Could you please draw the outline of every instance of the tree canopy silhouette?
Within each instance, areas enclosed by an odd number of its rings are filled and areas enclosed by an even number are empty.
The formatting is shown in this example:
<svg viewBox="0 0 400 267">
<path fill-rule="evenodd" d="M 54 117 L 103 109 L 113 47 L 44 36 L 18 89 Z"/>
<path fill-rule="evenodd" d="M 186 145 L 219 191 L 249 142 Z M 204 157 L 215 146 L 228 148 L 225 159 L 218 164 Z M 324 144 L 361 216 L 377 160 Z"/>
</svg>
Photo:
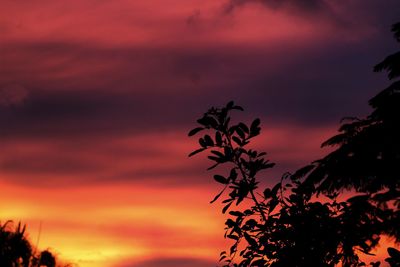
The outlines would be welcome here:
<svg viewBox="0 0 400 267">
<path fill-rule="evenodd" d="M 369 116 L 363 119 L 352 118 L 340 127 L 340 133 L 324 142 L 323 146 L 338 146 L 335 150 L 323 158 L 292 173 L 286 173 L 275 186 L 259 191 L 259 175 L 262 170 L 272 168 L 274 164 L 265 158 L 266 154 L 249 148 L 250 141 L 260 133 L 260 120 L 256 119 L 250 124 L 231 122 L 231 113 L 236 110 L 243 111 L 242 107 L 236 105 L 232 102 L 221 108 L 211 108 L 197 121 L 200 126 L 190 131 L 189 136 L 208 131 L 199 140 L 200 148 L 192 152 L 189 156 L 205 151 L 209 151 L 208 157 L 213 163 L 208 169 L 222 165 L 230 167 L 227 173 L 214 175 L 214 179 L 224 187 L 211 203 L 224 196 L 222 213 L 229 212 L 229 217 L 226 221 L 225 236 L 234 242 L 229 250 L 221 253 L 220 261 L 226 266 L 269 266 L 273 267 L 304 266 L 335 266 L 340 263 L 343 267 L 366 266 L 359 254 L 369 254 L 379 243 L 382 233 L 400 240 L 400 133 L 399 129 L 400 117 L 399 80 L 370 100 L 370 104 L 374 110 Z M 400 76 L 400 52 L 388 57 L 375 67 L 375 71 L 388 70 L 390 80 Z M 387 261 L 391 267 L 400 266 L 400 252 L 394 248 L 389 248 Z M 396 39 L 400 42 L 400 22 L 392 26 Z M 352 197 L 344 201 L 342 193 L 347 189 L 354 193 Z M 370 266 L 380 266 L 380 261 L 370 262 Z M 244 200 L 247 204 L 238 207 Z"/>
<path fill-rule="evenodd" d="M 376 193 L 384 189 L 391 189 L 398 192 L 389 192 L 399 197 L 400 171 L 400 81 L 395 81 L 390 86 L 379 93 L 368 102 L 374 110 L 366 119 L 351 118 L 349 123 L 342 124 L 339 134 L 326 141 L 322 146 L 339 146 L 336 150 L 309 166 L 311 172 L 307 174 L 307 182 L 316 185 L 321 192 L 333 192 L 342 189 L 354 189 L 359 192 L 370 193 Z M 375 66 L 374 71 L 387 70 L 389 79 L 399 78 L 400 74 L 400 51 L 389 56 L 383 61 Z M 396 23 L 392 28 L 396 38 L 400 43 L 400 23 Z"/>
</svg>

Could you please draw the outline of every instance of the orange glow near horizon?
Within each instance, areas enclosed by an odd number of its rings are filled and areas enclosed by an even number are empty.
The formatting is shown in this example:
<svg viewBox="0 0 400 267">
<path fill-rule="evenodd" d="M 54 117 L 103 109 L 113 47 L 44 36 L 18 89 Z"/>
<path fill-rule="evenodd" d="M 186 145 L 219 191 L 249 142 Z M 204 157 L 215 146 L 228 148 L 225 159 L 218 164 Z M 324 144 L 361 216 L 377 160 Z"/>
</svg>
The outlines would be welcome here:
<svg viewBox="0 0 400 267">
<path fill-rule="evenodd" d="M 122 258 L 140 260 L 156 256 L 187 256 L 214 259 L 216 248 L 222 249 L 221 229 L 223 225 L 223 220 L 216 209 L 208 204 L 207 198 L 209 191 L 185 188 L 168 190 L 139 186 L 110 186 L 86 187 L 75 189 L 26 189 L 19 187 L 2 184 L 2 188 L 7 192 L 2 198 L 0 209 L 0 217 L 22 222 L 27 224 L 30 238 L 33 243 L 37 241 L 39 224 L 43 223 L 39 243 L 39 248 L 44 249 L 48 247 L 58 253 L 61 259 L 88 266 L 110 266 Z"/>
<path fill-rule="evenodd" d="M 97 160 L 100 167 L 106 163 L 107 159 L 118 161 L 108 166 L 113 168 L 102 170 L 112 176 L 133 168 L 131 175 L 134 182 L 125 183 L 119 182 L 94 185 L 84 181 L 85 176 L 75 177 L 70 181 L 77 184 L 68 184 L 68 175 L 60 186 L 47 183 L 27 187 L 18 183 L 2 182 L 1 187 L 3 191 L 0 204 L 0 217 L 27 224 L 31 241 L 35 243 L 38 237 L 39 227 L 42 223 L 39 245 L 40 249 L 52 248 L 62 260 L 73 262 L 85 267 L 99 266 L 114 267 L 124 261 L 138 262 L 145 259 L 180 257 L 197 258 L 216 263 L 219 251 L 225 249 L 228 243 L 222 238 L 225 218 L 220 212 L 220 204 L 209 205 L 209 201 L 219 189 L 219 185 L 214 183 L 210 173 L 193 169 L 191 178 L 200 181 L 198 186 L 188 185 L 161 184 L 156 181 L 158 173 L 148 174 L 134 171 L 135 167 L 152 169 L 156 167 L 166 172 L 170 169 L 184 170 L 183 174 L 176 174 L 184 177 L 188 166 L 201 165 L 199 169 L 205 170 L 207 166 L 203 156 L 188 159 L 187 154 L 196 147 L 195 141 L 183 142 L 180 134 L 169 133 L 159 137 L 149 135 L 117 140 L 111 143 L 97 143 L 93 146 L 89 145 L 95 151 L 90 151 L 96 158 L 80 155 L 82 161 L 89 160 Z M 270 137 L 267 142 L 256 141 L 255 146 L 269 148 L 272 157 L 283 161 L 285 157 L 280 149 L 289 138 L 290 133 L 301 129 L 281 129 L 267 129 L 264 134 Z M 61 148 L 63 144 L 48 144 L 38 145 L 27 140 L 20 146 L 10 145 L 10 149 L 4 148 L 9 157 L 12 153 L 11 148 L 26 155 L 30 153 L 48 155 L 56 148 Z M 312 140 L 322 141 L 332 130 L 328 129 L 315 130 L 304 132 L 305 136 L 315 135 Z M 303 139 L 300 134 L 291 141 L 300 145 L 292 146 L 290 154 L 297 158 L 296 153 L 306 150 L 308 143 L 296 142 L 296 138 Z M 128 149 L 124 155 L 114 159 L 112 154 L 105 153 L 110 147 L 133 148 L 131 153 Z M 18 181 L 28 173 L 24 172 L 8 177 L 3 171 L 2 178 L 6 181 Z M 318 146 L 306 152 L 318 155 Z M 148 152 L 136 157 L 135 151 L 144 151 L 146 147 Z M 158 143 L 153 140 L 163 140 Z M 95 177 L 89 177 L 93 182 Z M 287 154 L 286 159 L 292 157 Z M 69 152 L 65 150 L 67 157 Z"/>
<path fill-rule="evenodd" d="M 51 248 L 62 261 L 75 263 L 83 267 L 117 267 L 126 262 L 139 262 L 159 258 L 191 258 L 217 262 L 218 252 L 226 249 L 229 244 L 223 237 L 223 230 L 226 217 L 221 214 L 219 204 L 210 205 L 209 202 L 218 190 L 219 185 L 213 182 L 211 176 L 212 172 L 198 172 L 194 168 L 192 175 L 198 175 L 197 180 L 203 182 L 196 186 L 190 185 L 158 184 L 153 175 L 148 176 L 134 171 L 129 172 L 135 182 L 96 184 L 77 181 L 84 180 L 84 176 L 72 180 L 76 185 L 68 184 L 68 176 L 60 187 L 47 183 L 29 187 L 2 181 L 0 185 L 3 190 L 0 203 L 0 217 L 27 224 L 30 240 L 35 244 L 39 236 L 39 249 Z M 147 148 L 148 152 L 139 157 L 126 151 L 117 164 L 111 164 L 112 168 L 103 170 L 111 175 L 136 166 L 150 168 L 157 166 L 166 171 L 166 167 L 184 170 L 188 164 L 197 165 L 200 160 L 203 171 L 207 166 L 203 156 L 187 159 L 187 153 L 196 147 L 195 142 L 183 142 L 180 134 L 167 133 L 159 137 L 148 135 L 138 136 L 105 144 L 99 143 L 91 149 L 97 150 L 97 158 L 87 158 L 83 152 L 82 159 L 99 160 L 99 166 L 105 163 L 110 155 L 104 152 L 111 146 L 117 149 L 119 146 L 141 151 Z M 270 156 L 276 162 L 293 161 L 300 166 L 308 163 L 301 156 L 304 152 L 312 158 L 318 157 L 325 152 L 313 144 L 320 143 L 333 133 L 332 128 L 304 129 L 293 127 L 282 127 L 263 131 L 262 136 L 268 136 L 264 142 L 261 136 L 254 142 L 254 146 L 270 152 Z M 27 140 L 17 151 L 27 154 L 40 152 L 46 155 L 61 145 L 36 145 Z M 270 181 L 264 179 L 264 184 L 272 184 L 282 168 L 278 167 L 278 171 L 266 175 Z M 7 173 L 2 173 L 2 178 L 7 181 L 18 180 L 27 173 L 23 172 L 7 178 Z M 385 254 L 381 248 L 378 253 L 383 258 Z M 162 140 L 159 144 L 153 140 Z"/>
</svg>

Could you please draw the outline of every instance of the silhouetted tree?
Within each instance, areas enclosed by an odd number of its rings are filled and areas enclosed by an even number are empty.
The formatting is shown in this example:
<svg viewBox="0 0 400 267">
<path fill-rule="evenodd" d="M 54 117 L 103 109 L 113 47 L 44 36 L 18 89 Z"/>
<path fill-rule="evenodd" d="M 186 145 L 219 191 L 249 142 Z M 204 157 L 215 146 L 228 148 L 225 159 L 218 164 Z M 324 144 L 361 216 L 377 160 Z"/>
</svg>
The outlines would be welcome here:
<svg viewBox="0 0 400 267">
<path fill-rule="evenodd" d="M 242 123 L 232 124 L 230 115 L 233 110 L 244 110 L 232 102 L 221 108 L 211 108 L 197 122 L 201 125 L 188 133 L 190 137 L 202 131 L 209 131 L 199 139 L 200 148 L 192 152 L 189 156 L 205 151 L 211 151 L 208 157 L 213 163 L 209 170 L 221 165 L 230 166 L 226 175 L 214 174 L 214 179 L 223 185 L 223 190 L 210 202 L 214 202 L 223 195 L 223 213 L 229 212 L 230 217 L 226 221 L 226 237 L 235 241 L 228 252 L 222 252 L 220 260 L 227 266 L 269 266 L 273 267 L 304 266 L 336 266 L 339 262 L 343 266 L 367 266 L 359 257 L 360 253 L 370 254 L 371 250 L 378 245 L 381 233 L 392 236 L 399 240 L 399 214 L 400 202 L 399 197 L 400 147 L 399 122 L 400 110 L 399 95 L 400 83 L 396 82 L 387 89 L 380 93 L 369 102 L 375 110 L 365 119 L 354 119 L 340 128 L 341 133 L 327 141 L 322 145 L 336 145 L 340 147 L 322 159 L 291 174 L 287 173 L 275 187 L 265 189 L 262 194 L 257 192 L 259 171 L 270 168 L 275 165 L 265 158 L 266 153 L 248 149 L 249 141 L 260 133 L 260 120 L 256 119 L 249 125 Z M 400 52 L 390 56 L 376 66 L 375 70 L 388 69 L 390 79 L 400 76 Z M 386 261 L 392 266 L 400 266 L 399 252 L 391 247 L 388 251 L 390 256 Z M 337 201 L 338 197 L 346 189 L 359 193 L 345 201 Z M 400 40 L 400 24 L 394 24 L 393 29 L 396 39 Z M 231 209 L 245 200 L 249 200 L 242 209 Z M 381 262 L 371 262 L 370 266 L 379 266 Z M 322 195 L 324 200 L 319 199 Z"/>
<path fill-rule="evenodd" d="M 398 80 L 372 98 L 369 102 L 373 109 L 372 113 L 365 119 L 354 118 L 348 123 L 343 124 L 340 129 L 340 133 L 326 141 L 322 146 L 333 146 L 337 147 L 332 153 L 308 166 L 304 184 L 326 195 L 339 193 L 345 190 L 351 190 L 360 193 L 359 201 L 365 206 L 370 206 L 372 210 L 366 211 L 370 217 L 380 217 L 384 222 L 376 231 L 380 233 L 384 233 L 400 241 L 400 81 Z M 387 70 L 389 79 L 400 78 L 400 51 L 389 56 L 383 61 L 374 67 L 374 71 Z M 400 22 L 391 27 L 396 39 L 400 42 Z"/>
<path fill-rule="evenodd" d="M 318 160 L 308 167 L 310 171 L 307 175 L 306 182 L 316 186 L 318 191 L 328 193 L 335 192 L 345 189 L 353 189 L 359 192 L 371 194 L 388 190 L 385 195 L 378 195 L 383 200 L 399 198 L 400 173 L 400 81 L 396 81 L 369 101 L 374 110 L 366 119 L 351 118 L 349 123 L 345 123 L 339 128 L 340 133 L 326 141 L 322 146 L 337 146 L 337 149 L 322 159 Z M 400 51 L 389 56 L 382 62 L 375 66 L 374 71 L 388 70 L 389 79 L 400 77 Z M 392 26 L 396 37 L 399 42 L 400 30 L 400 22 Z"/>
<path fill-rule="evenodd" d="M 26 227 L 21 225 L 19 222 L 16 228 L 12 227 L 12 221 L 8 221 L 0 226 L 0 266 L 3 267 L 51 267 L 62 266 L 60 265 L 56 265 L 56 258 L 51 252 L 47 250 L 40 252 L 37 254 L 33 252 L 32 246 L 30 242 L 27 238 L 25 234 Z M 70 265 L 64 265 L 67 266 L 72 266 Z"/>
</svg>

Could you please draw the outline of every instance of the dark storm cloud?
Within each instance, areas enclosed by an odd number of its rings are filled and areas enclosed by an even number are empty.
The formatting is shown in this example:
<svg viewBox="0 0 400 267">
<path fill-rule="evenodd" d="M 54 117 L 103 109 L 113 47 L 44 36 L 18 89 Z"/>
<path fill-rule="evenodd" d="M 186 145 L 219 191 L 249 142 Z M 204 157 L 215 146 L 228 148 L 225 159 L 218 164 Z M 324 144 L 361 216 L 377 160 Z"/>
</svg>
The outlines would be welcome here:
<svg viewBox="0 0 400 267">
<path fill-rule="evenodd" d="M 123 264 L 116 266 L 117 267 L 161 267 L 159 266 L 168 267 L 210 267 L 215 266 L 215 262 L 198 259 L 188 258 L 158 258 L 160 259 L 155 259 L 149 260 L 147 261 Z"/>
<path fill-rule="evenodd" d="M 0 106 L 1 135 L 10 137 L 27 136 L 34 137 L 67 136 L 94 134 L 127 134 L 164 129 L 187 128 L 209 105 L 220 105 L 232 99 L 243 105 L 259 116 L 267 116 L 269 120 L 302 124 L 335 123 L 343 116 L 367 109 L 366 100 L 382 87 L 380 76 L 372 73 L 372 67 L 383 54 L 378 40 L 369 40 L 368 44 L 362 40 L 346 46 L 333 43 L 322 48 L 315 45 L 308 47 L 287 47 L 257 48 L 251 51 L 238 47 L 215 47 L 159 50 L 155 52 L 145 48 L 98 48 L 79 45 L 43 44 L 20 46 L 19 50 L 27 55 L 23 57 L 27 64 L 16 64 L 15 69 L 25 68 L 25 75 L 40 69 L 45 77 L 35 76 L 23 77 L 21 84 L 29 91 L 19 106 Z M 6 85 L 6 79 L 23 75 L 2 66 L 0 70 L 10 74 L 1 78 Z M 75 67 L 84 69 L 69 76 L 62 76 L 68 72 Z M 58 66 L 47 66 L 45 61 L 60 62 Z M 47 77 L 45 73 L 57 71 L 61 74 Z M 85 65 L 92 65 L 90 74 L 85 70 Z M 111 70 L 97 67 L 104 65 L 112 66 Z M 71 90 L 66 90 L 66 84 L 72 84 Z M 34 62 L 37 57 L 42 58 L 42 62 Z M 61 57 L 65 61 L 56 61 Z M 165 61 L 162 66 L 158 61 Z"/>
<path fill-rule="evenodd" d="M 46 151 L 24 152 L 7 153 L 0 158 L 0 170 L 3 175 L 2 180 L 7 180 L 15 184 L 36 186 L 41 187 L 51 187 L 55 186 L 72 187 L 79 185 L 104 184 L 109 184 L 110 182 L 114 184 L 144 184 L 150 186 L 154 186 L 175 187 L 193 185 L 208 185 L 213 182 L 209 179 L 201 179 L 208 164 L 203 161 L 192 161 L 186 157 L 188 152 L 184 151 L 176 157 L 180 163 L 170 163 L 167 158 L 157 164 L 148 165 L 148 161 L 157 157 L 167 157 L 172 155 L 163 155 L 162 151 L 153 148 L 151 155 L 145 155 L 141 152 L 141 148 L 134 145 L 132 146 L 130 155 L 122 154 L 116 151 L 112 154 L 109 153 L 107 148 L 101 145 L 101 142 L 93 143 L 91 147 L 86 145 L 76 147 L 74 152 L 70 151 L 66 153 L 56 147 L 51 148 Z M 125 162 L 129 163 L 122 167 L 116 167 L 118 162 Z M 74 142 L 70 142 L 70 146 L 74 146 Z M 12 176 L 7 178 L 10 173 Z"/>
<path fill-rule="evenodd" d="M 173 130 L 190 122 L 199 112 L 190 111 L 190 104 L 195 104 L 195 99 L 186 101 L 180 97 L 191 97 L 184 93 L 179 96 L 169 96 L 156 98 L 152 96 L 147 96 L 142 94 L 116 93 L 105 94 L 97 92 L 85 91 L 73 91 L 52 93 L 32 92 L 30 97 L 22 107 L 0 108 L 0 123 L 2 127 L 0 134 L 3 138 L 40 138 L 63 137 L 75 138 L 91 136 L 91 137 L 117 135 L 122 136 L 166 129 Z M 189 112 L 181 112 L 187 108 Z"/>
<path fill-rule="evenodd" d="M 101 171 L 101 166 L 98 164 L 90 164 L 89 162 L 85 162 L 80 159 L 76 158 L 70 158 L 61 156 L 63 155 L 59 155 L 56 159 L 54 153 L 52 153 L 51 157 L 42 158 L 38 155 L 34 156 L 25 156 L 15 157 L 8 159 L 2 160 L 0 166 L 1 170 L 5 172 L 18 173 L 27 175 L 48 174 L 55 175 L 86 174 L 91 173 L 95 171 Z"/>
<path fill-rule="evenodd" d="M 235 11 L 240 12 L 240 9 L 248 6 L 255 5 L 259 8 L 264 8 L 283 13 L 287 13 L 310 20 L 314 20 L 315 23 L 332 23 L 338 27 L 345 28 L 357 27 L 362 24 L 375 27 L 380 31 L 384 31 L 388 29 L 388 25 L 395 23 L 398 19 L 399 1 L 395 0 L 388 0 L 384 2 L 372 0 L 339 1 L 331 0 L 227 0 L 223 6 L 223 10 L 225 14 L 231 14 Z"/>
<path fill-rule="evenodd" d="M 257 3 L 265 6 L 269 8 L 278 9 L 285 8 L 293 8 L 298 9 L 301 11 L 320 12 L 318 11 L 324 10 L 328 8 L 324 0 L 320 0 L 231 0 L 226 4 L 225 9 L 226 12 L 231 12 L 235 9 L 242 6 L 253 3 Z"/>
</svg>

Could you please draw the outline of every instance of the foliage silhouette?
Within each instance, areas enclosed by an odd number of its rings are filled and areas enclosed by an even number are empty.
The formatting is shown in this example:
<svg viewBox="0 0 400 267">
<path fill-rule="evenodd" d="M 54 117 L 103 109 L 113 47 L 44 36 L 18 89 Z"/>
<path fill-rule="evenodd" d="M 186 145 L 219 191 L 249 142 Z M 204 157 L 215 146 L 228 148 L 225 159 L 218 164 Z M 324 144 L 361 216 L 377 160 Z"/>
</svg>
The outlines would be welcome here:
<svg viewBox="0 0 400 267">
<path fill-rule="evenodd" d="M 19 222 L 16 227 L 12 227 L 12 221 L 8 221 L 1 225 L 0 226 L 0 267 L 41 267 L 43 266 L 48 267 L 52 267 L 61 266 L 60 264 L 56 265 L 56 258 L 50 251 L 46 250 L 39 253 L 35 253 L 32 245 L 27 238 L 25 233 L 26 227 L 21 225 Z M 63 267 L 69 267 L 73 266 L 68 264 Z"/>
<path fill-rule="evenodd" d="M 266 153 L 247 148 L 250 141 L 260 133 L 260 120 L 256 119 L 250 125 L 243 123 L 232 124 L 230 115 L 234 110 L 244 110 L 232 102 L 221 108 L 211 108 L 197 122 L 201 125 L 189 132 L 189 136 L 208 131 L 199 140 L 200 147 L 188 156 L 209 150 L 208 158 L 213 162 L 208 171 L 220 165 L 231 167 L 227 174 L 214 174 L 214 179 L 224 187 L 211 202 L 213 203 L 224 195 L 222 212 L 230 215 L 225 224 L 225 237 L 234 240 L 229 250 L 221 253 L 220 261 L 226 266 L 269 266 L 273 267 L 304 266 L 367 266 L 359 257 L 360 254 L 369 254 L 379 243 L 381 234 L 386 234 L 400 241 L 400 178 L 400 145 L 399 136 L 400 109 L 399 96 L 400 82 L 396 82 L 370 100 L 370 104 L 374 109 L 370 116 L 364 119 L 352 119 L 341 126 L 340 133 L 326 141 L 323 145 L 338 146 L 335 151 L 292 174 L 286 173 L 274 187 L 265 189 L 262 194 L 257 193 L 259 172 L 275 165 L 265 158 Z M 388 70 L 390 79 L 400 76 L 400 52 L 388 57 L 375 67 L 375 71 Z M 389 247 L 388 252 L 390 257 L 385 260 L 392 266 L 400 266 L 400 251 Z M 338 201 L 345 189 L 357 194 L 345 201 Z M 393 26 L 396 39 L 400 41 L 400 22 Z M 231 207 L 236 206 L 247 200 L 242 209 Z M 380 261 L 368 263 L 372 266 L 380 266 Z"/>
<path fill-rule="evenodd" d="M 306 174 L 304 183 L 321 193 L 328 194 L 336 194 L 346 189 L 355 191 L 363 194 L 364 205 L 370 205 L 373 209 L 369 211 L 369 216 L 375 216 L 374 210 L 378 210 L 380 218 L 386 222 L 380 232 L 393 237 L 400 242 L 400 106 L 400 81 L 395 81 L 390 86 L 379 93 L 368 102 L 374 110 L 366 119 L 353 119 L 348 123 L 343 124 L 339 130 L 339 134 L 326 141 L 322 146 L 337 146 L 338 148 L 324 158 L 316 161 L 308 167 L 310 171 Z M 374 71 L 387 70 L 389 79 L 400 78 L 400 52 L 388 56 L 384 61 L 375 66 Z M 400 22 L 391 27 L 396 39 L 400 42 Z"/>
<path fill-rule="evenodd" d="M 10 230 L 9 225 L 12 221 L 8 221 L 0 226 L 0 265 L 5 267 L 20 266 L 28 267 L 30 263 L 30 259 L 32 254 L 32 248 L 29 242 L 25 237 L 25 226 L 21 227 L 20 222 L 17 226 L 15 230 Z"/>
</svg>

